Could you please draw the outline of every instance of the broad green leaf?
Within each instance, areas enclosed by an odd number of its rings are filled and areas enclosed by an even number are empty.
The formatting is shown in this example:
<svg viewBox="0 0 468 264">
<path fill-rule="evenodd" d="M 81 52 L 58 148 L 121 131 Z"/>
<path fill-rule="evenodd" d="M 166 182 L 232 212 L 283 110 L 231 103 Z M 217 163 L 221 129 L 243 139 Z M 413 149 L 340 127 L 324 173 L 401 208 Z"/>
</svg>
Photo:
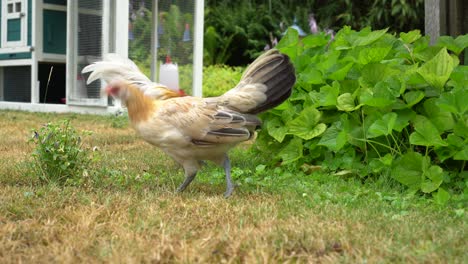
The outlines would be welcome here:
<svg viewBox="0 0 468 264">
<path fill-rule="evenodd" d="M 439 188 L 437 192 L 438 193 L 433 194 L 434 200 L 437 204 L 441 205 L 445 205 L 450 199 L 451 196 L 450 195 L 445 189 L 441 188 Z"/>
<path fill-rule="evenodd" d="M 408 44 L 412 43 L 422 37 L 421 36 L 420 30 L 413 30 L 407 33 L 403 33 L 405 32 L 400 33 L 400 38 L 404 43 Z"/>
<path fill-rule="evenodd" d="M 378 81 L 371 89 L 374 97 L 377 97 L 386 98 L 390 100 L 393 100 L 400 95 L 400 91 L 399 89 L 401 85 L 396 83 L 399 82 L 395 80 L 396 76 L 392 75 L 383 80 L 384 81 Z M 394 86 L 399 86 L 397 87 Z"/>
<path fill-rule="evenodd" d="M 344 80 L 350 70 L 354 64 L 354 63 L 351 62 L 343 66 L 337 66 L 341 68 L 337 69 L 338 70 L 333 69 L 333 72 L 328 75 L 327 78 L 333 80 L 340 80 L 338 81 Z"/>
<path fill-rule="evenodd" d="M 333 51 L 335 52 L 328 52 L 324 53 L 319 56 L 316 56 L 309 60 L 309 64 L 313 63 L 315 68 L 317 69 L 324 73 L 329 73 L 340 68 L 342 63 L 339 63 L 338 61 L 340 57 L 341 52 L 337 51 Z"/>
<path fill-rule="evenodd" d="M 285 34 L 281 39 L 277 45 L 276 48 L 280 50 L 284 47 L 288 47 L 295 46 L 298 44 L 299 40 L 299 35 L 297 30 L 292 28 L 288 28 Z"/>
<path fill-rule="evenodd" d="M 440 51 L 444 49 L 444 47 L 438 46 L 429 46 L 425 48 L 417 51 L 416 52 L 416 48 L 414 48 L 413 53 L 413 58 L 422 62 L 427 62 L 434 58 Z"/>
<path fill-rule="evenodd" d="M 449 36 L 442 36 L 437 39 L 437 41 L 436 45 L 441 47 L 445 47 L 449 50 L 453 51 L 457 56 L 466 48 L 468 47 L 468 34 L 464 34 L 466 35 L 462 35 L 458 36 L 455 40 L 453 37 Z"/>
<path fill-rule="evenodd" d="M 463 34 L 465 35 L 461 35 L 456 38 L 455 41 L 456 44 L 463 49 L 464 49 L 468 48 L 468 34 Z"/>
<path fill-rule="evenodd" d="M 311 34 L 302 39 L 302 43 L 304 44 L 304 48 L 308 49 L 311 48 L 317 47 L 321 47 L 327 44 L 329 41 L 328 37 L 323 34 Z"/>
<path fill-rule="evenodd" d="M 424 97 L 424 92 L 420 91 L 411 91 L 404 94 L 403 97 L 405 100 L 408 106 L 409 107 L 410 107 L 420 102 Z"/>
<path fill-rule="evenodd" d="M 296 110 L 294 106 L 293 107 L 283 110 L 280 115 L 283 122 L 286 123 L 292 120 L 296 115 Z"/>
<path fill-rule="evenodd" d="M 385 86 L 386 90 L 394 97 L 399 97 L 406 89 L 406 82 L 403 82 L 400 78 L 399 76 L 391 76 L 381 83 L 383 84 L 381 85 Z M 378 85 L 380 84 L 379 82 Z"/>
<path fill-rule="evenodd" d="M 450 77 L 450 81 L 446 84 L 452 87 L 453 87 L 458 90 L 468 90 L 468 66 L 462 65 L 460 65 L 455 68 Z"/>
<path fill-rule="evenodd" d="M 275 110 L 283 110 L 292 108 L 292 104 L 287 100 L 285 101 L 279 105 L 275 107 Z"/>
<path fill-rule="evenodd" d="M 429 46 L 430 48 L 430 36 L 426 35 L 428 36 L 423 36 L 417 40 L 413 43 L 413 51 L 416 52 L 423 50 L 426 50 Z"/>
<path fill-rule="evenodd" d="M 361 78 L 360 76 L 361 81 L 369 87 L 373 87 L 375 85 L 379 82 L 393 75 L 397 75 L 400 74 L 400 71 L 393 68 L 384 64 L 378 63 L 370 63 L 366 65 L 362 68 L 361 74 Z"/>
<path fill-rule="evenodd" d="M 296 61 L 294 61 L 294 65 L 298 73 L 302 72 L 304 69 L 308 67 L 311 63 L 315 61 L 313 57 L 309 56 L 309 54 L 301 54 L 301 55 L 297 57 Z"/>
<path fill-rule="evenodd" d="M 311 66 L 306 69 L 306 70 L 299 74 L 300 81 L 301 81 L 308 84 L 319 84 L 324 83 L 323 76 L 323 74 L 312 65 Z"/>
<path fill-rule="evenodd" d="M 391 165 L 394 158 L 390 153 L 387 153 L 384 157 L 372 159 L 370 163 L 369 162 L 369 166 L 374 173 L 377 173 L 382 171 L 383 169 L 390 168 Z"/>
<path fill-rule="evenodd" d="M 381 61 L 385 58 L 392 48 L 392 46 L 387 46 L 383 47 L 372 47 L 364 49 L 360 51 L 358 60 L 360 64 L 364 64 L 380 62 Z"/>
<path fill-rule="evenodd" d="M 269 135 L 273 137 L 276 140 L 281 143 L 283 141 L 288 129 L 279 119 L 280 118 L 272 118 L 274 119 L 269 119 L 266 123 L 266 127 Z"/>
<path fill-rule="evenodd" d="M 331 43 L 332 49 L 339 50 L 347 50 L 352 48 L 351 45 L 350 41 L 348 39 L 350 35 L 354 35 L 352 34 L 356 31 L 352 30 L 350 26 L 344 26 L 343 28 L 338 31 L 333 42 Z"/>
<path fill-rule="evenodd" d="M 438 46 L 445 47 L 449 50 L 452 51 L 458 55 L 459 54 L 463 51 L 464 48 L 458 45 L 458 44 L 453 37 L 449 36 L 442 36 L 438 38 L 437 41 L 436 45 Z"/>
<path fill-rule="evenodd" d="M 443 162 L 452 157 L 453 157 L 457 150 L 452 147 L 450 145 L 448 146 L 440 147 L 436 147 L 434 150 L 437 155 L 438 159 L 442 162 Z"/>
<path fill-rule="evenodd" d="M 364 46 L 368 45 L 382 37 L 388 30 L 388 28 L 380 30 L 372 31 L 371 30 L 368 34 L 365 30 L 362 30 L 352 44 L 354 47 L 359 46 Z"/>
<path fill-rule="evenodd" d="M 318 124 L 321 115 L 319 111 L 312 107 L 310 107 L 303 110 L 298 117 L 287 123 L 287 127 L 289 128 L 288 133 L 302 138 L 308 140 L 318 136 L 322 134 L 326 129 L 326 125 L 322 123 Z"/>
<path fill-rule="evenodd" d="M 419 68 L 417 72 L 424 78 L 426 82 L 440 91 L 442 91 L 445 84 L 449 78 L 452 71 L 455 66 L 454 62 L 452 58 L 448 53 L 446 48 L 442 48 L 434 57 Z"/>
<path fill-rule="evenodd" d="M 394 157 L 389 153 L 388 153 L 383 157 L 379 158 L 379 159 L 384 165 L 389 166 L 391 165 L 394 159 Z"/>
<path fill-rule="evenodd" d="M 290 28 L 288 28 L 286 33 L 281 39 L 276 47 L 279 50 L 284 54 L 288 55 L 291 59 L 293 61 L 296 59 L 298 51 L 298 46 L 299 38 L 298 31 L 294 29 Z"/>
<path fill-rule="evenodd" d="M 448 111 L 445 110 L 441 108 L 436 105 L 436 98 L 429 98 L 431 99 L 427 99 L 424 103 L 424 108 L 426 115 L 437 128 L 439 131 L 441 133 L 445 131 L 453 129 L 454 125 L 454 120 L 452 114 Z"/>
<path fill-rule="evenodd" d="M 365 105 L 376 107 L 383 107 L 391 105 L 395 102 L 393 100 L 389 98 L 379 97 L 374 94 L 371 90 L 362 90 L 359 99 L 360 104 Z"/>
<path fill-rule="evenodd" d="M 442 109 L 450 112 L 456 114 L 462 115 L 466 112 L 468 111 L 468 90 L 457 90 L 459 91 L 442 93 L 440 97 L 436 102 L 437 105 Z"/>
<path fill-rule="evenodd" d="M 378 173 L 382 171 L 386 167 L 379 159 L 375 158 L 368 163 L 368 168 L 374 173 Z"/>
<path fill-rule="evenodd" d="M 411 86 L 424 88 L 427 87 L 427 83 L 423 77 L 417 72 L 417 68 L 416 70 L 412 71 L 411 70 L 405 73 L 406 83 L 407 86 Z M 403 90 L 401 94 L 405 91 Z"/>
<path fill-rule="evenodd" d="M 446 139 L 449 145 L 453 147 L 455 147 L 459 149 L 464 148 L 462 147 L 466 146 L 466 145 L 463 139 L 458 136 L 453 134 L 449 134 Z"/>
<path fill-rule="evenodd" d="M 453 157 L 454 160 L 460 160 L 467 161 L 468 159 L 468 148 L 466 144 L 465 146 L 463 146 L 462 150 L 459 151 L 455 153 L 455 155 Z"/>
<path fill-rule="evenodd" d="M 404 109 L 402 110 L 396 111 L 397 115 L 397 118 L 393 129 L 396 131 L 400 132 L 406 127 L 409 125 L 409 121 L 413 119 L 416 115 L 416 114 L 413 110 L 409 109 Z"/>
<path fill-rule="evenodd" d="M 466 120 L 467 117 L 465 115 L 465 118 L 464 122 L 456 122 L 454 128 L 454 134 L 461 137 L 466 138 L 468 138 L 468 120 Z"/>
<path fill-rule="evenodd" d="M 412 189 L 420 189 L 423 177 L 423 173 L 422 169 L 424 164 L 423 157 L 421 154 L 414 152 L 409 152 L 398 158 L 394 163 L 391 171 L 391 175 L 394 179 Z"/>
<path fill-rule="evenodd" d="M 340 150 L 346 144 L 347 140 L 347 132 L 342 128 L 341 127 L 341 122 L 339 121 L 331 125 L 325 132 L 318 143 L 318 145 L 326 146 L 327 147 L 331 150 L 336 152 Z M 340 122 L 340 125 L 336 124 Z"/>
<path fill-rule="evenodd" d="M 303 147 L 302 140 L 299 138 L 293 138 L 278 154 L 278 155 L 282 160 L 283 164 L 286 164 L 291 163 L 303 157 Z"/>
<path fill-rule="evenodd" d="M 348 112 L 353 111 L 360 107 L 362 105 L 355 106 L 353 96 L 349 93 L 345 93 L 338 96 L 336 105 L 338 110 Z"/>
<path fill-rule="evenodd" d="M 444 177 L 442 168 L 434 165 L 429 167 L 430 168 L 424 171 L 424 176 L 425 174 L 426 178 L 422 183 L 421 186 L 421 190 L 425 193 L 430 193 L 438 189 L 442 182 Z"/>
<path fill-rule="evenodd" d="M 435 126 L 434 126 L 430 120 L 423 116 L 420 115 L 415 118 L 414 127 L 415 131 L 410 135 L 410 144 L 416 145 L 429 146 L 445 146 L 448 144 L 443 141 L 439 134 L 439 132 Z"/>
<path fill-rule="evenodd" d="M 397 118 L 397 114 L 392 112 L 384 115 L 380 118 L 378 119 L 369 127 L 367 135 L 368 138 L 372 138 L 377 137 L 383 135 L 389 135 L 392 131 L 394 127 Z"/>
<path fill-rule="evenodd" d="M 327 85 L 320 88 L 320 92 L 318 97 L 320 106 L 335 106 L 337 102 L 337 98 L 339 94 L 340 86 L 338 82 L 334 82 L 332 86 Z"/>
</svg>

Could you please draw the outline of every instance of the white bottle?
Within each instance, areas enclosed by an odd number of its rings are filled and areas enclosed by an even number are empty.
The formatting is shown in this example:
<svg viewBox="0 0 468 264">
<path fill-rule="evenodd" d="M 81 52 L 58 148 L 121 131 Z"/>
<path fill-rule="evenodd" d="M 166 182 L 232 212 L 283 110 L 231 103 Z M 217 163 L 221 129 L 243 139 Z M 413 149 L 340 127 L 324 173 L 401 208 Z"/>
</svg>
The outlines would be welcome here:
<svg viewBox="0 0 468 264">
<path fill-rule="evenodd" d="M 179 78 L 178 65 L 173 63 L 172 62 L 169 55 L 167 55 L 166 59 L 166 63 L 160 65 L 159 78 L 159 83 L 160 83 L 167 86 L 172 90 L 177 91 L 179 90 Z"/>
</svg>

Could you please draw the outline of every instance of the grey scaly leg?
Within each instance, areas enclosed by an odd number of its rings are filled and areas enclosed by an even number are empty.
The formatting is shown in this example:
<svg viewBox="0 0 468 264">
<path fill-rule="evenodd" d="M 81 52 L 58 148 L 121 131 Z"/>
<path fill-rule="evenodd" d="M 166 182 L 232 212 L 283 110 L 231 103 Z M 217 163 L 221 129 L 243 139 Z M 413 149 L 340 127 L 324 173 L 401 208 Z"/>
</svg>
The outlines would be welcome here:
<svg viewBox="0 0 468 264">
<path fill-rule="evenodd" d="M 231 174 L 231 168 L 230 161 L 227 155 L 226 155 L 224 160 L 223 163 L 224 169 L 225 171 L 227 188 L 225 194 L 224 192 L 224 197 L 227 198 L 231 196 L 234 189 L 234 185 L 232 181 Z"/>
<path fill-rule="evenodd" d="M 196 171 L 195 173 L 193 173 L 189 175 L 187 175 L 183 183 L 177 188 L 177 192 L 181 192 L 185 190 L 190 183 L 192 182 L 196 175 Z"/>
</svg>

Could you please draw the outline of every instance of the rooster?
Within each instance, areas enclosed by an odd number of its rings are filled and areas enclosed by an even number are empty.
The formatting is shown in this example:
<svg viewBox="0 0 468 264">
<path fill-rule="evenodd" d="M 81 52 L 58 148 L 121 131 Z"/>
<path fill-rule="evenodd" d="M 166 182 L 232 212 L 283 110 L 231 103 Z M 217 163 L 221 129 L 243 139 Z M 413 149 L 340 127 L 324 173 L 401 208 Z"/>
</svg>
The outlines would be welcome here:
<svg viewBox="0 0 468 264">
<path fill-rule="evenodd" d="M 184 191 L 194 179 L 204 161 L 212 161 L 224 168 L 227 188 L 223 196 L 228 197 L 233 193 L 234 185 L 231 176 L 231 165 L 227 152 L 241 142 L 251 139 L 261 122 L 256 115 L 280 104 L 290 96 L 292 87 L 296 79 L 293 67 L 287 55 L 282 54 L 275 50 L 270 50 L 259 57 L 246 69 L 238 85 L 219 97 L 202 98 L 189 96 L 181 96 L 180 92 L 171 89 L 163 85 L 152 82 L 145 76 L 131 60 L 122 58 L 115 54 L 108 54 L 103 61 L 99 61 L 85 67 L 82 72 L 90 74 L 87 80 L 87 84 L 102 78 L 107 84 L 102 91 L 119 100 L 127 107 L 129 118 L 133 127 L 142 138 L 151 144 L 160 148 L 182 166 L 185 172 L 185 180 L 177 189 L 178 193 Z"/>
</svg>

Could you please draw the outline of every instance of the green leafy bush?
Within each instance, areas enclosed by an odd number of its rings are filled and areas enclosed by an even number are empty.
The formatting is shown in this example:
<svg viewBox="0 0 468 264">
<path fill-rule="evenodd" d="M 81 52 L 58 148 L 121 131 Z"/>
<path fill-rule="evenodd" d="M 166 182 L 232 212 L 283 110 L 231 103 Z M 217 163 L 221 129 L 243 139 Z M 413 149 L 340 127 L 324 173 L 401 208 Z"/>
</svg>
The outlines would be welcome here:
<svg viewBox="0 0 468 264">
<path fill-rule="evenodd" d="M 32 155 L 34 159 L 32 166 L 33 170 L 43 182 L 66 183 L 70 181 L 77 180 L 87 173 L 87 169 L 92 159 L 89 150 L 83 148 L 82 135 L 89 135 L 90 131 L 84 131 L 80 134 L 71 126 L 69 120 L 65 120 L 59 123 L 50 123 L 46 124 L 37 131 L 33 131 L 34 134 L 31 140 L 36 146 Z"/>
<path fill-rule="evenodd" d="M 368 28 L 358 31 L 343 27 L 332 42 L 327 34 L 310 35 L 300 41 L 296 30 L 289 30 L 277 47 L 284 53 L 290 56 L 296 68 L 297 80 L 292 96 L 284 103 L 263 116 L 264 127 L 259 136 L 258 147 L 276 152 L 275 161 L 297 166 L 315 164 L 321 164 L 325 169 L 367 177 L 389 173 L 392 178 L 414 190 L 433 194 L 440 200 L 449 199 L 447 190 L 468 192 L 466 165 L 468 158 L 468 66 L 459 65 L 458 55 L 468 46 L 468 34 L 455 39 L 448 37 L 441 37 L 435 46 L 429 46 L 429 37 L 423 37 L 418 30 L 402 33 L 398 37 L 383 30 L 372 31 Z"/>
<path fill-rule="evenodd" d="M 221 65 L 213 65 L 211 66 L 205 66 L 203 72 L 203 96 L 205 97 L 218 96 L 226 92 L 236 86 L 240 80 L 244 67 L 232 67 Z"/>
</svg>

